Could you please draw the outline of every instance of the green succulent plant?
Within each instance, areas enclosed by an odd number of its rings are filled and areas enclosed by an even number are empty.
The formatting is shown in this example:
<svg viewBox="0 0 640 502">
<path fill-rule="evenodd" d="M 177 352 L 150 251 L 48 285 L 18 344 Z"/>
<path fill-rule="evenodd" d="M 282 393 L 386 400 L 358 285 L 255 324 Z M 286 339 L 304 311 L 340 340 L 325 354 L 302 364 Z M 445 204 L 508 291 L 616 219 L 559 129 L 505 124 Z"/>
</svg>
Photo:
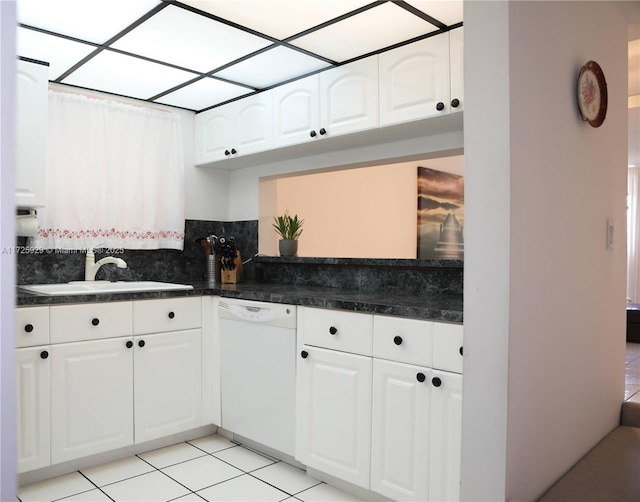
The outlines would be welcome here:
<svg viewBox="0 0 640 502">
<path fill-rule="evenodd" d="M 297 240 L 302 231 L 302 227 L 304 220 L 298 218 L 297 214 L 292 217 L 288 214 L 285 214 L 281 216 L 274 217 L 274 222 L 272 225 L 281 238 L 287 240 Z"/>
</svg>

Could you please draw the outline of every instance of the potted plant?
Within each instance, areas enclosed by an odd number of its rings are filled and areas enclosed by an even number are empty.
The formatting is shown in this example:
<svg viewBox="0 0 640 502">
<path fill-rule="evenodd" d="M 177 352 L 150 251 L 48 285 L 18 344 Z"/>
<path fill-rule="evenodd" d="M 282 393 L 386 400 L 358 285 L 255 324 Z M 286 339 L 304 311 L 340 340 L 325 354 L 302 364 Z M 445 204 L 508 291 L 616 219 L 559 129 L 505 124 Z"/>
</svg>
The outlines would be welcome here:
<svg viewBox="0 0 640 502">
<path fill-rule="evenodd" d="M 272 225 L 281 238 L 279 242 L 279 250 L 281 256 L 297 256 L 298 238 L 302 231 L 302 227 L 304 220 L 298 218 L 297 214 L 292 217 L 286 213 L 284 215 L 275 217 Z"/>
</svg>

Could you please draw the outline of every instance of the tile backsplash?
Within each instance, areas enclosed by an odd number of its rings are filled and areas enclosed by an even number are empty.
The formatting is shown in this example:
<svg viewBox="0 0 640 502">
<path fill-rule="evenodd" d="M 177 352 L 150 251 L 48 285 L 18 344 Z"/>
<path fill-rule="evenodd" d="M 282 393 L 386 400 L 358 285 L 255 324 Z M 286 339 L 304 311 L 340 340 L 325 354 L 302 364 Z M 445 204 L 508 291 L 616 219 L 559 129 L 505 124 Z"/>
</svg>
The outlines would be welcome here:
<svg viewBox="0 0 640 502">
<path fill-rule="evenodd" d="M 258 246 L 258 220 L 229 222 L 196 220 L 185 220 L 185 238 L 183 251 L 166 249 L 154 250 L 125 250 L 121 253 L 110 255 L 120 257 L 127 262 L 128 268 L 120 269 L 110 263 L 101 267 L 96 276 L 96 280 L 141 280 L 175 282 L 192 282 L 206 279 L 206 253 L 196 239 L 212 234 L 235 237 L 243 262 L 257 254 Z M 85 253 L 80 251 L 53 250 L 49 252 L 35 253 L 17 252 L 17 284 L 58 283 L 84 279 Z M 244 265 L 244 275 L 247 280 L 255 279 L 255 268 L 252 260 Z M 18 249 L 28 250 L 27 238 L 18 238 Z M 108 254 L 96 252 L 96 261 Z"/>
</svg>

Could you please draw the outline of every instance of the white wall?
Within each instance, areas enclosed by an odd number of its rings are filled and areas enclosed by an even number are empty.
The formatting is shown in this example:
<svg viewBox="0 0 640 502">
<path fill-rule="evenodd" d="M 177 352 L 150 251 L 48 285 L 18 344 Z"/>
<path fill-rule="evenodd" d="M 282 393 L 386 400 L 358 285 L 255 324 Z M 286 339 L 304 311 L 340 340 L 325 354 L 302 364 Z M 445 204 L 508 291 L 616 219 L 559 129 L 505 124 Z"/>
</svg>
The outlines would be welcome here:
<svg viewBox="0 0 640 502">
<path fill-rule="evenodd" d="M 627 22 L 610 2 L 533 2 L 465 2 L 465 164 L 466 170 L 465 377 L 463 421 L 463 495 L 470 500 L 534 500 L 617 424 L 624 391 L 625 305 L 625 212 L 627 143 L 626 76 Z M 576 81 L 580 67 L 590 59 L 598 61 L 606 74 L 610 107 L 604 124 L 596 130 L 580 120 L 576 104 Z M 608 217 L 616 224 L 614 249 L 606 249 L 605 232 Z"/>
<path fill-rule="evenodd" d="M 5 501 L 16 500 L 16 449 L 15 366 L 14 355 L 15 343 L 14 338 L 15 328 L 14 319 L 15 297 L 15 254 L 3 251 L 0 255 L 0 500 Z M 16 6 L 14 1 L 0 1 L 0 99 L 2 111 L 0 118 L 0 248 L 11 250 L 15 244 L 15 231 L 14 227 L 15 203 L 14 169 L 15 163 L 15 40 Z"/>
</svg>

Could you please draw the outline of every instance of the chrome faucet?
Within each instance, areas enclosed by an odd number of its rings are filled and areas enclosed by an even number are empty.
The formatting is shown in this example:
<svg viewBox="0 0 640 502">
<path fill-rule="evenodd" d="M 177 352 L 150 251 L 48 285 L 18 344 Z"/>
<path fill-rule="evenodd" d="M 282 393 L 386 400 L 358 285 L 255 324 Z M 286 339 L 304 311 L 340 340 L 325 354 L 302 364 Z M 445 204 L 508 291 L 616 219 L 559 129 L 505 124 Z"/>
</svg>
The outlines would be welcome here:
<svg viewBox="0 0 640 502">
<path fill-rule="evenodd" d="M 102 265 L 111 263 L 116 265 L 119 268 L 127 268 L 126 262 L 122 259 L 109 256 L 101 259 L 96 262 L 94 253 L 92 247 L 87 250 L 85 261 L 85 281 L 95 281 L 96 274 Z"/>
</svg>

